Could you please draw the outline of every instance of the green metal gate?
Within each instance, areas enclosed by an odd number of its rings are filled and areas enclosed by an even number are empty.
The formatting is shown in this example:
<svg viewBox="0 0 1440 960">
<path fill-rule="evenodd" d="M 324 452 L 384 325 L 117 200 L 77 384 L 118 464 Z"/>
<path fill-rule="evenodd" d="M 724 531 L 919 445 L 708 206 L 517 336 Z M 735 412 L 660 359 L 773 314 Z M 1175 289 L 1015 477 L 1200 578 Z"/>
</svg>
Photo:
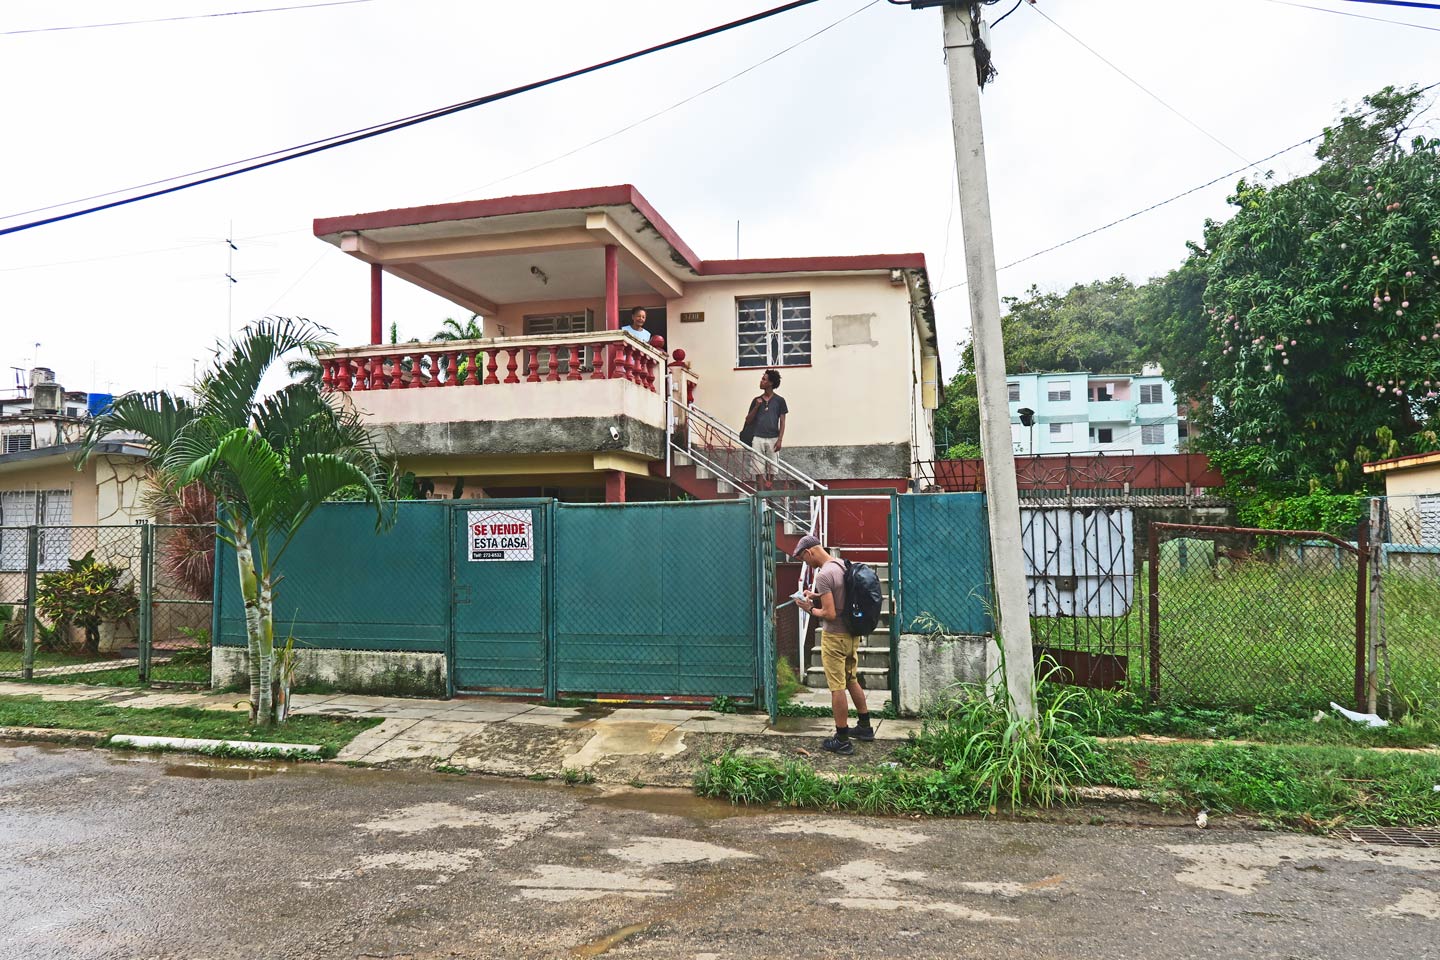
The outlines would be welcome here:
<svg viewBox="0 0 1440 960">
<path fill-rule="evenodd" d="M 553 501 L 469 503 L 450 508 L 452 608 L 451 621 L 451 674 L 453 687 L 460 691 L 517 692 L 554 695 L 548 681 L 550 637 L 550 586 L 548 572 Z"/>
</svg>

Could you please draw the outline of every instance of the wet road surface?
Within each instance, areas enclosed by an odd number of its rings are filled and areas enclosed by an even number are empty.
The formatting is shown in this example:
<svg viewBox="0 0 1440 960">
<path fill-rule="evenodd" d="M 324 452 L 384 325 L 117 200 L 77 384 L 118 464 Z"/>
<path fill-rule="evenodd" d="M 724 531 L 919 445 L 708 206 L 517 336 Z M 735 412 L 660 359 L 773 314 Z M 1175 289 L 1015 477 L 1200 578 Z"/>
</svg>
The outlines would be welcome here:
<svg viewBox="0 0 1440 960">
<path fill-rule="evenodd" d="M 739 810 L 674 792 L 604 790 L 409 771 L 218 761 L 0 742 L 0 958 L 322 958 L 641 957 L 701 959 L 862 957 L 1405 958 L 1440 957 L 1440 850 L 1394 850 L 1294 835 L 1187 829 L 868 818 Z"/>
</svg>

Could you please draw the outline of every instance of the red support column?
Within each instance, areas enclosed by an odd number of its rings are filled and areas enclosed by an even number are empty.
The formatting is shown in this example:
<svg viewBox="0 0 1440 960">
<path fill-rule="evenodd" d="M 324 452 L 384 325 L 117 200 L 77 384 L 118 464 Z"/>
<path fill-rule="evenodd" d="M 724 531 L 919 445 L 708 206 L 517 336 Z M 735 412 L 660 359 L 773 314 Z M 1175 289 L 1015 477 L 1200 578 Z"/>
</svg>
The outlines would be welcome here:
<svg viewBox="0 0 1440 960">
<path fill-rule="evenodd" d="M 382 329 L 383 323 L 382 298 L 382 285 L 383 267 L 379 264 L 371 264 L 371 344 L 381 344 L 383 339 Z"/>
<path fill-rule="evenodd" d="M 605 309 L 605 330 L 616 331 L 620 330 L 618 296 L 618 254 L 616 244 L 607 244 L 604 249 Z"/>
<path fill-rule="evenodd" d="M 607 471 L 606 478 L 606 503 L 626 503 L 626 474 L 621 471 Z"/>
</svg>

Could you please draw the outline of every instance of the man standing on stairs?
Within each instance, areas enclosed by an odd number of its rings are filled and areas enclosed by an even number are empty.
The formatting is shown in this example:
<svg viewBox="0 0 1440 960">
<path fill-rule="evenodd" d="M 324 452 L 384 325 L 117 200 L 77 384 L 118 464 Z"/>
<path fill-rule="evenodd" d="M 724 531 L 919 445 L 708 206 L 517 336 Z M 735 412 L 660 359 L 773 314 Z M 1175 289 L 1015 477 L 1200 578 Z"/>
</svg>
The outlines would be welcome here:
<svg viewBox="0 0 1440 960">
<path fill-rule="evenodd" d="M 858 680 L 858 653 L 860 638 L 847 633 L 842 612 L 845 606 L 844 564 L 830 556 L 815 536 L 805 535 L 797 544 L 795 556 L 815 570 L 814 583 L 805 598 L 796 601 L 798 606 L 819 617 L 821 621 L 821 657 L 835 721 L 835 735 L 822 741 L 822 749 L 847 756 L 855 751 L 852 740 L 873 741 L 875 736 L 864 691 Z M 853 729 L 849 725 L 847 691 L 858 714 L 858 723 Z"/>
<path fill-rule="evenodd" d="M 782 449 L 788 408 L 785 399 L 774 392 L 781 383 L 781 375 L 777 370 L 767 369 L 762 375 L 760 386 L 762 393 L 753 400 L 746 417 L 746 426 L 753 429 L 753 448 L 765 458 L 762 462 L 757 457 L 756 478 L 756 489 L 769 489 L 773 486 L 774 470 L 773 460 Z"/>
</svg>

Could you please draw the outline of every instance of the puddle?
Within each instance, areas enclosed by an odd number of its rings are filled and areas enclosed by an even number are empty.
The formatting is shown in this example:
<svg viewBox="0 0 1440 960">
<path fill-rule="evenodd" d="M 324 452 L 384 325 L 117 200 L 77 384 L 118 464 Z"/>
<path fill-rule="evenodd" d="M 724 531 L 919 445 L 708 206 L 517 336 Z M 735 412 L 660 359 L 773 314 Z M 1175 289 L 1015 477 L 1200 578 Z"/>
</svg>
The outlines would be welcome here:
<svg viewBox="0 0 1440 960">
<path fill-rule="evenodd" d="M 242 780 L 253 780 L 286 772 L 290 768 L 285 765 L 269 765 L 230 763 L 215 761 L 189 761 L 181 763 L 164 764 L 163 776 L 193 779 Z"/>
<path fill-rule="evenodd" d="M 689 791 L 678 789 L 644 788 L 626 790 L 587 798 L 583 801 L 588 805 L 620 810 L 625 810 L 680 817 L 700 821 L 714 821 L 737 817 L 774 815 L 783 812 L 792 817 L 795 812 L 763 806 L 740 806 L 721 800 L 698 797 Z"/>
</svg>

